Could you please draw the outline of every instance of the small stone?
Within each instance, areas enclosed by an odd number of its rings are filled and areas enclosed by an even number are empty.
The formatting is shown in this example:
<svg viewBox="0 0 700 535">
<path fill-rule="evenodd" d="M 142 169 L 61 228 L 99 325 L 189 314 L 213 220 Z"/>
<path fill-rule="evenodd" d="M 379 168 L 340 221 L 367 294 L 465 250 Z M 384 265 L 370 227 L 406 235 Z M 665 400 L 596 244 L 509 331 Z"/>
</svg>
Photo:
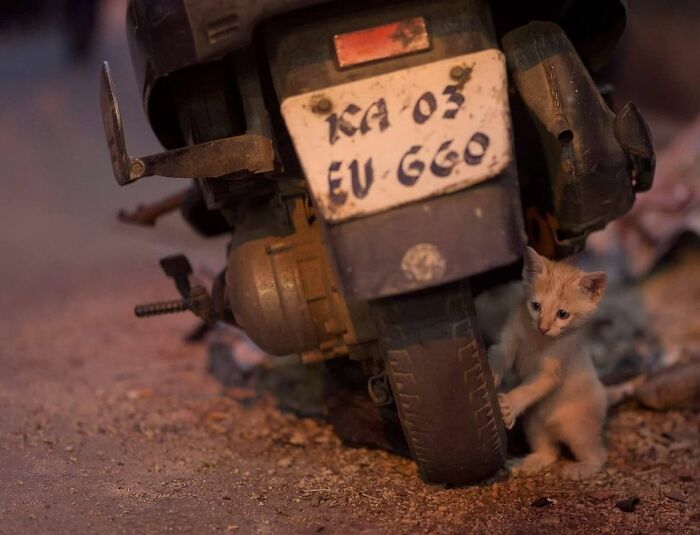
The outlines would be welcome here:
<svg viewBox="0 0 700 535">
<path fill-rule="evenodd" d="M 355 475 L 359 473 L 360 469 L 356 464 L 350 464 L 345 466 L 341 466 L 339 470 L 342 474 L 349 475 Z"/>
<path fill-rule="evenodd" d="M 539 508 L 543 508 L 555 503 L 554 500 L 551 499 L 547 497 L 540 497 L 531 502 L 531 506 Z"/>
<path fill-rule="evenodd" d="M 227 495 L 225 495 L 221 497 L 223 498 L 221 499 L 226 500 L 231 500 L 231 497 Z"/>
<path fill-rule="evenodd" d="M 624 512 L 635 512 L 636 508 L 640 501 L 639 497 L 633 497 L 626 499 L 617 501 L 615 505 L 619 509 Z"/>
<path fill-rule="evenodd" d="M 303 446 L 308 444 L 308 441 L 306 436 L 298 432 L 294 432 L 290 437 L 288 441 L 289 441 L 290 444 L 297 446 Z"/>
<path fill-rule="evenodd" d="M 228 432 L 228 428 L 225 426 L 217 423 L 211 422 L 207 422 L 206 427 L 211 431 L 217 434 L 225 434 Z"/>
<path fill-rule="evenodd" d="M 132 400 L 136 400 L 143 399 L 151 397 L 153 393 L 152 389 L 148 388 L 144 388 L 140 389 L 134 389 L 130 390 L 126 393 L 127 399 Z"/>
<path fill-rule="evenodd" d="M 208 421 L 215 422 L 219 422 L 227 419 L 228 418 L 228 414 L 224 412 L 218 411 L 211 411 L 207 413 L 206 418 Z"/>
<path fill-rule="evenodd" d="M 285 457 L 280 459 L 279 459 L 277 463 L 279 467 L 285 468 L 289 468 L 293 463 L 293 461 L 291 457 Z"/>
<path fill-rule="evenodd" d="M 616 497 L 616 491 L 609 489 L 601 489 L 591 492 L 587 495 L 592 499 L 598 501 L 602 501 L 610 499 Z"/>
<path fill-rule="evenodd" d="M 226 529 L 228 530 L 226 531 L 234 531 L 238 529 L 239 528 L 237 525 L 233 524 L 229 524 Z"/>
<path fill-rule="evenodd" d="M 679 502 L 683 503 L 687 503 L 687 499 L 681 492 L 675 491 L 672 491 L 665 493 L 665 495 L 668 499 Z"/>
</svg>

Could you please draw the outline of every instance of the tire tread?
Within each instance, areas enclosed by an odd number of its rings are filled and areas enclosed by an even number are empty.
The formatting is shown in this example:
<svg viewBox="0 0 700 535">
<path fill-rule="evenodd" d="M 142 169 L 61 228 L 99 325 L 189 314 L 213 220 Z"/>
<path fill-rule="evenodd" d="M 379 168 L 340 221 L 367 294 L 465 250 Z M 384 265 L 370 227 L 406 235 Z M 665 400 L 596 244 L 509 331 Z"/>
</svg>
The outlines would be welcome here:
<svg viewBox="0 0 700 535">
<path fill-rule="evenodd" d="M 504 463 L 506 450 L 505 431 L 501 422 L 495 391 L 483 346 L 477 332 L 471 295 L 465 281 L 418 294 L 388 299 L 379 306 L 378 320 L 380 342 L 385 351 L 385 364 L 406 439 L 423 478 L 431 482 L 458 484 L 473 483 L 493 474 Z"/>
</svg>

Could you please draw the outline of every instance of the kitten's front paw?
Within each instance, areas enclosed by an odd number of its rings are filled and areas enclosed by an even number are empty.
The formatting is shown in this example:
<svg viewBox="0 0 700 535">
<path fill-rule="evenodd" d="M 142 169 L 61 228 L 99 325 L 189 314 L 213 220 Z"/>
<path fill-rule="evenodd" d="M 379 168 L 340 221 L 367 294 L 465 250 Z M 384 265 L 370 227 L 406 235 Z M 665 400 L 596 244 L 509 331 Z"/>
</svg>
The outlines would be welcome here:
<svg viewBox="0 0 700 535">
<path fill-rule="evenodd" d="M 540 452 L 534 452 L 519 460 L 518 464 L 513 464 L 510 470 L 515 475 L 530 475 L 542 471 L 554 463 L 558 457 L 558 453 L 553 451 L 542 451 Z"/>
<path fill-rule="evenodd" d="M 499 345 L 493 345 L 488 352 L 488 363 L 491 370 L 494 383 L 497 389 L 501 384 L 504 372 L 503 359 Z"/>
<path fill-rule="evenodd" d="M 595 463 L 573 462 L 569 462 L 562 468 L 561 472 L 562 478 L 573 480 L 581 480 L 590 478 L 600 471 L 602 467 L 600 464 Z"/>
<path fill-rule="evenodd" d="M 502 394 L 498 394 L 498 399 L 501 413 L 504 425 L 508 429 L 512 429 L 514 425 L 516 418 L 515 412 L 512 407 L 507 394 Z"/>
<path fill-rule="evenodd" d="M 521 467 L 523 462 L 523 458 L 511 458 L 506 461 L 504 467 L 512 476 L 517 477 L 522 474 Z"/>
</svg>

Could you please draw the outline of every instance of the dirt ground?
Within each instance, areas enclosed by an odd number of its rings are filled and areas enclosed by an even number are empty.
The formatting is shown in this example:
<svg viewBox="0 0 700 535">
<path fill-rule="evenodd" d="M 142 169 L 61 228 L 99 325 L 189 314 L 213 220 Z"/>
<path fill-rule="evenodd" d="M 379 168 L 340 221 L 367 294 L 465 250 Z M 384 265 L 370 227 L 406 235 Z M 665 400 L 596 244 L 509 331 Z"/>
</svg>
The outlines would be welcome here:
<svg viewBox="0 0 700 535">
<path fill-rule="evenodd" d="M 113 288 L 88 288 L 3 321 L 0 388 L 0 481 L 0 533 L 21 533 L 209 531 L 274 532 L 491 532 L 495 533 L 568 532 L 700 532 L 700 416 L 690 412 L 653 413 L 628 404 L 614 411 L 609 426 L 610 460 L 603 475 L 585 483 L 566 482 L 551 473 L 536 478 L 514 479 L 503 473 L 477 487 L 450 489 L 422 484 L 411 461 L 382 451 L 343 446 L 330 427 L 319 419 L 302 418 L 280 410 L 271 392 L 250 402 L 244 389 L 226 389 L 206 372 L 206 347 L 182 342 L 182 335 L 193 323 L 189 320 L 138 321 L 128 314 L 131 305 L 150 284 L 146 279 L 140 284 L 126 283 L 116 299 Z M 619 500 L 639 498 L 635 512 L 623 512 L 615 505 Z M 668 281 L 690 266 L 683 262 L 664 276 Z M 150 286 L 166 292 L 167 288 L 155 279 Z M 695 270 L 700 268 L 700 254 L 691 259 Z M 669 297 L 669 287 L 657 291 Z"/>
<path fill-rule="evenodd" d="M 154 229 L 127 228 L 114 221 L 116 209 L 178 188 L 180 184 L 161 180 L 118 190 L 111 178 L 97 111 L 97 68 L 65 69 L 55 33 L 11 45 L 12 54 L 0 56 L 0 71 L 12 74 L 13 84 L 0 84 L 0 152 L 2 181 L 0 247 L 0 483 L 0 533 L 149 533 L 170 531 L 264 533 L 547 533 L 551 532 L 700 533 L 700 414 L 688 411 L 655 413 L 628 403 L 612 412 L 608 428 L 610 458 L 604 474 L 579 484 L 559 479 L 555 471 L 533 478 L 512 478 L 504 472 L 478 486 L 448 489 L 421 483 L 410 460 L 379 450 L 344 446 L 323 418 L 306 418 L 282 409 L 274 391 L 226 388 L 208 372 L 207 346 L 184 342 L 184 336 L 197 322 L 185 316 L 141 321 L 131 316 L 134 303 L 172 297 L 174 290 L 156 268 L 159 256 L 181 250 L 189 252 L 196 267 L 216 268 L 222 260 L 223 243 L 198 240 L 173 216 Z M 639 288 L 652 325 L 666 347 L 678 345 L 698 351 L 697 304 L 700 300 L 700 252 L 692 249 L 675 258 Z M 135 152 L 155 151 L 157 146 L 144 126 L 121 34 L 108 33 L 98 55 L 111 58 L 124 111 L 128 143 Z"/>
</svg>

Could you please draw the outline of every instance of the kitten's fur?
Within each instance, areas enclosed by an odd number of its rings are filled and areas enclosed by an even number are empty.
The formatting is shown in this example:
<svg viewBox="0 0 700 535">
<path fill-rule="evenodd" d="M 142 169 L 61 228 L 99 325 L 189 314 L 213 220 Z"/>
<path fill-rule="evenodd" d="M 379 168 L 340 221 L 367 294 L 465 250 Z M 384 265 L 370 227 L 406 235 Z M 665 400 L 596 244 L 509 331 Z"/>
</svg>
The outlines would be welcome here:
<svg viewBox="0 0 700 535">
<path fill-rule="evenodd" d="M 578 461 L 566 464 L 562 472 L 564 478 L 579 479 L 589 477 L 601 469 L 608 457 L 601 438 L 608 403 L 606 392 L 598 377 L 579 329 L 593 313 L 601 299 L 606 285 L 606 276 L 603 272 L 585 273 L 572 266 L 547 260 L 528 247 L 526 252 L 523 273 L 525 288 L 525 301 L 513 311 L 501 332 L 500 341 L 489 350 L 489 359 L 497 386 L 501 383 L 504 373 L 513 370 L 519 382 L 518 386 L 499 397 L 504 423 L 510 429 L 518 416 L 524 414 L 524 428 L 532 453 L 517 462 L 513 469 L 527 473 L 538 472 L 559 459 L 559 443 L 567 445 Z M 560 309 L 569 314 L 565 319 L 557 315 Z M 539 303 L 539 310 L 535 310 L 532 303 Z"/>
</svg>

